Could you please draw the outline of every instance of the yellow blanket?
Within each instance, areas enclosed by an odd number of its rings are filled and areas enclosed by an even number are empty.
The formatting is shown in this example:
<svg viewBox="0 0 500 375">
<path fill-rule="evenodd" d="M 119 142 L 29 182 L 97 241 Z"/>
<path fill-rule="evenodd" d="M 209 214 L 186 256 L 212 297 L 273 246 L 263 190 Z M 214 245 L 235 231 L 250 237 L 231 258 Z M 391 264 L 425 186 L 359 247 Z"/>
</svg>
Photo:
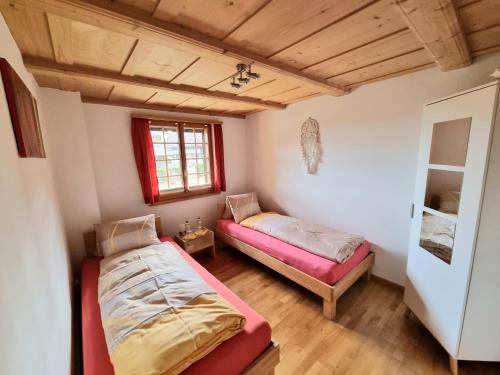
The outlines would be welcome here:
<svg viewBox="0 0 500 375">
<path fill-rule="evenodd" d="M 219 344 L 235 335 L 243 329 L 246 320 L 232 305 L 217 294 L 192 268 L 177 250 L 170 244 L 160 244 L 125 252 L 102 260 L 99 281 L 99 301 L 108 350 L 116 375 L 151 375 L 178 374 L 216 348 Z"/>
<path fill-rule="evenodd" d="M 251 216 L 240 222 L 240 225 L 252 229 L 254 229 L 254 225 L 259 221 L 269 217 L 278 216 L 280 216 L 276 213 L 272 212 L 264 212 L 256 215 Z"/>
<path fill-rule="evenodd" d="M 181 307 L 175 308 L 169 313 L 158 316 L 155 320 L 143 325 L 128 336 L 111 355 L 111 361 L 114 367 L 116 375 L 178 374 L 213 350 L 222 342 L 230 338 L 242 330 L 245 320 L 230 304 L 218 295 L 210 295 L 206 294 Z"/>
</svg>

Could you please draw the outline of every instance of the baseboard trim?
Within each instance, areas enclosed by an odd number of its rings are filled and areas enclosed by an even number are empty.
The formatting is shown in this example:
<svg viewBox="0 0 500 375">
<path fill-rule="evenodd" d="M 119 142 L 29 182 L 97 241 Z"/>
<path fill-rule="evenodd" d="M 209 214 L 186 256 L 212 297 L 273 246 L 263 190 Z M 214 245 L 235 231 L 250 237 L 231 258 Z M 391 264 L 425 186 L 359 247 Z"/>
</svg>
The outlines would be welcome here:
<svg viewBox="0 0 500 375">
<path fill-rule="evenodd" d="M 374 281 L 384 284 L 401 292 L 402 294 L 404 291 L 404 286 L 402 286 L 396 283 L 379 276 L 372 274 L 371 277 Z"/>
</svg>

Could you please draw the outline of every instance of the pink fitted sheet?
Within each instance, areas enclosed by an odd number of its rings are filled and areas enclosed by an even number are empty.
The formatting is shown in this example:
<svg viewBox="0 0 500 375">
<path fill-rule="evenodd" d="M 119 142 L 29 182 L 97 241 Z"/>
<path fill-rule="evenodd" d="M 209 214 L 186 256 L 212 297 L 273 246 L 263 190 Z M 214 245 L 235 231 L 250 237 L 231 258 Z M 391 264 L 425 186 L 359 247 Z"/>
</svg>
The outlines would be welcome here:
<svg viewBox="0 0 500 375">
<path fill-rule="evenodd" d="M 357 265 L 369 254 L 370 248 L 370 243 L 366 241 L 356 249 L 352 257 L 342 264 L 330 260 L 311 253 L 265 234 L 242 226 L 236 223 L 231 219 L 219 219 L 217 223 L 218 229 L 229 235 L 258 249 L 290 266 L 330 285 L 334 284 L 338 281 Z"/>
<path fill-rule="evenodd" d="M 187 260 L 194 269 L 223 297 L 237 308 L 246 318 L 246 323 L 243 331 L 223 343 L 205 357 L 195 363 L 185 370 L 182 374 L 192 375 L 196 374 L 213 375 L 227 374 L 232 375 L 239 374 L 269 346 L 271 339 L 271 329 L 269 323 L 261 316 L 252 309 L 185 252 L 169 237 L 164 237 L 161 241 L 170 241 Z M 98 278 L 100 270 L 99 263 L 101 258 L 94 257 L 85 259 L 82 266 L 82 283 L 81 287 L 82 311 L 82 327 L 83 349 L 84 371 L 85 375 L 114 375 L 114 371 L 108 355 L 100 313 L 97 291 Z"/>
</svg>

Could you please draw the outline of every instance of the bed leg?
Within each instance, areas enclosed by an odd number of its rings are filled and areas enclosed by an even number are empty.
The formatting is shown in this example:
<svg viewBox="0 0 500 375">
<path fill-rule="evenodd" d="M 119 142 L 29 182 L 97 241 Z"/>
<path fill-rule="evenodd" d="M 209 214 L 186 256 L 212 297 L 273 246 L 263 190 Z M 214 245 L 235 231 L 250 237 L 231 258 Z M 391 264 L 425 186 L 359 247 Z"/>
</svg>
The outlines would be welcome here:
<svg viewBox="0 0 500 375">
<path fill-rule="evenodd" d="M 404 316 L 408 319 L 413 319 L 414 321 L 414 315 L 410 308 L 407 306 L 406 305 L 405 310 Z"/>
<path fill-rule="evenodd" d="M 334 320 L 336 315 L 336 301 L 335 299 L 329 300 L 324 299 L 323 302 L 323 316 L 329 320 Z"/>
<path fill-rule="evenodd" d="M 371 276 L 371 269 L 370 269 L 364 273 L 362 277 L 363 279 L 364 280 L 368 282 L 369 280 L 370 282 Z"/>
<path fill-rule="evenodd" d="M 457 358 L 456 358 L 451 355 L 449 355 L 449 362 L 450 370 L 453 375 L 458 375 L 459 371 L 458 370 L 458 362 Z"/>
<path fill-rule="evenodd" d="M 217 238 L 215 238 L 214 241 L 214 252 L 223 249 L 225 247 L 225 243 Z"/>
</svg>

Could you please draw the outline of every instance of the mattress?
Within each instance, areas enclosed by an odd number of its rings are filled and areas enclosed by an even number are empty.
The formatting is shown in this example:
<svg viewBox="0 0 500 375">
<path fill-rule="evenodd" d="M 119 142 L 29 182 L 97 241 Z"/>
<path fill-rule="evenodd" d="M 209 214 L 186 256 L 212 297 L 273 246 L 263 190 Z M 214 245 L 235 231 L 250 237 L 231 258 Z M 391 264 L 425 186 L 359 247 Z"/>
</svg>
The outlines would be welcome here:
<svg viewBox="0 0 500 375">
<path fill-rule="evenodd" d="M 236 223 L 231 219 L 219 219 L 217 223 L 217 228 L 226 234 L 258 249 L 292 267 L 330 285 L 333 285 L 342 278 L 365 258 L 369 254 L 370 248 L 370 244 L 366 241 L 356 249 L 352 257 L 343 263 L 338 263 L 311 253 L 265 234 L 242 226 Z"/>
<path fill-rule="evenodd" d="M 261 316 L 252 309 L 179 247 L 170 237 L 163 237 L 161 241 L 170 241 L 209 285 L 228 301 L 234 305 L 246 318 L 246 324 L 244 330 L 230 339 L 224 342 L 208 355 L 189 367 L 182 373 L 187 375 L 200 374 L 208 375 L 231 374 L 239 374 L 255 360 L 269 345 L 271 341 L 271 329 L 269 323 Z M 100 258 L 95 257 L 85 259 L 82 266 L 82 328 L 84 371 L 85 375 L 114 375 L 114 371 L 108 355 L 101 319 L 97 292 L 98 278 L 100 270 L 99 264 Z"/>
</svg>

